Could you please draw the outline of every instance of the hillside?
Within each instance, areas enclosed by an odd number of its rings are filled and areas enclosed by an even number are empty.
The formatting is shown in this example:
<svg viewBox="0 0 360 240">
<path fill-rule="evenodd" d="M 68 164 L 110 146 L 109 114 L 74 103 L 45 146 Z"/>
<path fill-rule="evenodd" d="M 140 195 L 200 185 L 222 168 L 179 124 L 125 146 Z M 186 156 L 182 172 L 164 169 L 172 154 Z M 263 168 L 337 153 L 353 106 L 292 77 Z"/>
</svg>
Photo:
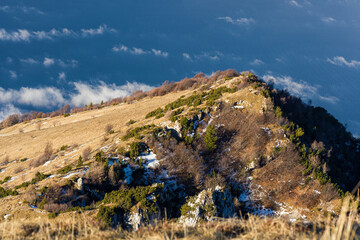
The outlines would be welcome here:
<svg viewBox="0 0 360 240">
<path fill-rule="evenodd" d="M 157 226 L 166 232 L 168 221 L 190 228 L 217 222 L 219 229 L 226 228 L 226 219 L 233 219 L 233 223 L 244 225 L 244 221 L 253 221 L 265 227 L 256 230 L 260 232 L 269 226 L 260 218 L 267 215 L 275 224 L 297 229 L 296 235 L 262 235 L 266 238 L 282 237 L 299 238 L 301 231 L 311 239 L 310 230 L 305 227 L 318 222 L 323 216 L 332 216 L 336 220 L 346 197 L 356 193 L 356 187 L 360 179 L 360 141 L 356 139 L 332 116 L 323 108 L 310 106 L 285 91 L 278 91 L 249 72 L 237 73 L 231 69 L 208 78 L 201 74 L 176 84 L 166 84 L 150 93 L 141 93 L 120 103 L 106 104 L 95 109 L 51 118 L 36 118 L 0 130 L 0 205 L 1 224 L 5 230 L 7 226 L 18 226 L 17 231 L 2 236 L 15 237 L 67 236 L 75 235 L 79 238 L 125 236 L 141 237 L 141 231 Z M 225 230 L 221 230 L 227 238 L 249 233 L 233 224 L 230 228 L 233 233 L 227 235 Z M 316 233 L 320 236 L 324 230 L 323 224 Z M 177 232 L 176 238 L 186 237 Z M 78 224 L 74 234 L 74 221 Z M 130 232 L 122 233 L 120 227 Z M 102 232 L 94 234 L 89 230 Z"/>
</svg>

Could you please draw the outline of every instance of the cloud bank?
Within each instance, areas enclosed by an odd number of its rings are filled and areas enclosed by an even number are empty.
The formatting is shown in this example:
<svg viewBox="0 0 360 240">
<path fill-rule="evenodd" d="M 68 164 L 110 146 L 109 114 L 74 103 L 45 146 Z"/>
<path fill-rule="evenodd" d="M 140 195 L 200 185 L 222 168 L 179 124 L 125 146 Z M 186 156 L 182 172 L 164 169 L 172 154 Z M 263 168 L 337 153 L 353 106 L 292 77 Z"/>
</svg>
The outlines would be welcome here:
<svg viewBox="0 0 360 240">
<path fill-rule="evenodd" d="M 128 53 L 132 55 L 152 55 L 167 58 L 169 54 L 169 53 L 162 50 L 153 49 L 149 50 L 145 50 L 141 48 L 133 47 L 130 48 L 125 45 L 121 44 L 117 44 L 119 45 L 115 45 L 112 49 L 113 52 L 119 52 Z"/>
<path fill-rule="evenodd" d="M 116 32 L 116 29 L 108 28 L 107 25 L 100 25 L 98 28 L 82 29 L 80 31 L 76 31 L 71 29 L 66 28 L 60 29 L 54 29 L 54 28 L 49 31 L 43 31 L 45 30 L 37 31 L 33 31 L 25 29 L 19 29 L 14 31 L 10 31 L 3 29 L 5 28 L 0 28 L 0 41 L 24 42 L 29 42 L 32 40 L 52 40 L 55 38 L 64 37 L 83 38 L 96 35 L 101 35 L 107 32 Z"/>
<path fill-rule="evenodd" d="M 327 62 L 328 62 L 334 65 L 341 66 L 345 66 L 349 67 L 354 68 L 360 67 L 360 61 L 352 60 L 348 61 L 342 56 L 336 56 L 331 59 L 327 58 Z"/>
<path fill-rule="evenodd" d="M 228 16 L 224 16 L 226 17 L 219 17 L 218 20 L 222 20 L 229 23 L 236 25 L 248 25 L 256 22 L 254 20 L 253 18 L 242 18 L 234 19 Z"/>
<path fill-rule="evenodd" d="M 321 96 L 318 92 L 318 87 L 313 86 L 303 81 L 298 82 L 293 79 L 292 77 L 288 76 L 281 76 L 263 75 L 263 80 L 269 83 L 272 83 L 288 91 L 293 95 L 303 98 L 308 99 L 313 98 L 317 98 L 323 101 L 334 104 L 338 102 L 340 100 L 339 99 L 333 96 Z"/>
<path fill-rule="evenodd" d="M 53 87 L 45 87 L 33 88 L 23 87 L 17 90 L 13 89 L 5 89 L 0 87 L 0 120 L 1 120 L 10 114 L 20 112 L 21 106 L 45 108 L 51 110 L 54 108 L 69 104 L 73 106 L 81 107 L 91 102 L 98 103 L 119 97 L 124 97 L 129 95 L 133 92 L 139 90 L 146 91 L 152 89 L 153 87 L 145 84 L 134 82 L 127 82 L 126 84 L 119 86 L 115 84 L 107 84 L 101 81 L 96 84 L 91 84 L 80 82 L 72 82 L 73 89 L 69 95 L 68 90 L 63 90 Z M 65 73 L 59 73 L 59 78 L 66 78 Z"/>
</svg>

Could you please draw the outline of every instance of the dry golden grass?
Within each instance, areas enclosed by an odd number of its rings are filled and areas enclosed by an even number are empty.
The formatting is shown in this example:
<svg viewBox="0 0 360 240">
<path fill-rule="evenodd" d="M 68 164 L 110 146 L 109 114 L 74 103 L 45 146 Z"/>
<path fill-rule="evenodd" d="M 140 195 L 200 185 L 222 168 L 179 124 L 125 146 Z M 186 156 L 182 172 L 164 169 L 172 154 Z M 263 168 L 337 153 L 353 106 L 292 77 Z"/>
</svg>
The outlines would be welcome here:
<svg viewBox="0 0 360 240">
<path fill-rule="evenodd" d="M 34 220 L 29 220 L 24 218 L 5 220 L 0 223 L 0 238 L 3 239 L 106 239 L 149 239 L 158 240 L 162 239 L 166 240 L 179 239 L 329 239 L 333 240 L 348 239 L 359 239 L 358 227 L 360 223 L 359 215 L 357 212 L 358 201 L 352 201 L 348 198 L 344 200 L 342 210 L 340 216 L 332 219 L 324 217 L 309 223 L 297 222 L 291 223 L 279 217 L 273 218 L 263 218 L 251 215 L 244 219 L 220 219 L 217 221 L 199 224 L 196 228 L 190 228 L 175 222 L 164 221 L 147 226 L 143 226 L 137 231 L 131 232 L 120 229 L 104 229 L 97 222 L 93 220 L 94 212 L 88 213 L 80 212 L 66 213 L 54 219 L 48 219 L 45 215 Z"/>
</svg>

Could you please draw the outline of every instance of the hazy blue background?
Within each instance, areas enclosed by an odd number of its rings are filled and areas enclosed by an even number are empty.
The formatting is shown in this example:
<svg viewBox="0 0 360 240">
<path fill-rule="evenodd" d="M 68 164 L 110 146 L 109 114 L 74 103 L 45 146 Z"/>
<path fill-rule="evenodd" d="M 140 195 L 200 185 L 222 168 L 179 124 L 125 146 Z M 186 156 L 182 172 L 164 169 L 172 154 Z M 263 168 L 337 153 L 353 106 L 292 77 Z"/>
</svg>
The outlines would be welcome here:
<svg viewBox="0 0 360 240">
<path fill-rule="evenodd" d="M 168 80 L 177 81 L 200 72 L 210 75 L 213 71 L 233 68 L 239 71 L 252 70 L 266 81 L 273 78 L 278 87 L 286 88 L 306 101 L 311 99 L 313 105 L 323 106 L 349 128 L 356 136 L 360 136 L 360 49 L 359 45 L 360 29 L 360 0 L 330 0 L 316 1 L 304 0 L 185 0 L 170 1 L 166 0 L 140 1 L 136 0 L 111 0 L 101 1 L 87 0 L 65 1 L 45 0 L 41 1 L 29 0 L 24 1 L 0 0 L 0 119 L 11 113 L 32 110 L 50 111 L 67 103 L 77 106 L 125 95 L 136 89 L 146 90 Z"/>
</svg>

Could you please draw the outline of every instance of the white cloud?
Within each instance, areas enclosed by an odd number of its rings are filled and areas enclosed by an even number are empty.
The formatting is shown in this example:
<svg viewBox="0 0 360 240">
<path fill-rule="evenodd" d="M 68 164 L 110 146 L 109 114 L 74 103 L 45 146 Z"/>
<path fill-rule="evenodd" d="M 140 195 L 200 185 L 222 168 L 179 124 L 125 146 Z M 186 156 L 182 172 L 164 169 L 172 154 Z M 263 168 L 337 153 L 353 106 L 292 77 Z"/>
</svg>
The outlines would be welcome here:
<svg viewBox="0 0 360 240">
<path fill-rule="evenodd" d="M 337 20 L 331 17 L 323 17 L 321 20 L 326 23 L 333 23 L 337 22 Z"/>
<path fill-rule="evenodd" d="M 291 5 L 297 7 L 302 7 L 302 5 L 298 3 L 298 2 L 294 0 L 290 0 L 289 3 Z"/>
<path fill-rule="evenodd" d="M 78 65 L 78 61 L 73 59 L 69 59 L 65 60 L 46 57 L 42 60 L 38 60 L 33 58 L 21 59 L 20 58 L 20 62 L 27 64 L 33 65 L 37 64 L 41 64 L 45 66 L 45 67 L 49 67 L 55 65 L 57 65 L 64 68 L 69 67 L 75 67 Z"/>
<path fill-rule="evenodd" d="M 164 52 L 160 50 L 152 49 L 152 51 L 156 57 L 157 56 L 166 57 L 164 58 L 168 57 L 168 52 Z"/>
<path fill-rule="evenodd" d="M 264 75 L 263 77 L 264 81 L 269 82 L 267 83 L 271 82 L 278 86 L 287 90 L 292 94 L 299 97 L 305 98 L 307 99 L 316 97 L 323 101 L 325 101 L 333 104 L 338 103 L 339 99 L 333 96 L 325 97 L 326 96 L 321 96 L 318 92 L 318 87 L 312 86 L 306 82 L 303 81 L 297 82 L 291 77 L 289 76 L 278 76 L 278 77 L 270 75 Z"/>
<path fill-rule="evenodd" d="M 190 55 L 191 54 L 185 53 L 183 53 L 182 56 L 186 59 L 192 61 L 192 59 Z"/>
<path fill-rule="evenodd" d="M 327 58 L 327 62 L 328 62 L 335 65 L 342 66 L 352 67 L 355 68 L 360 67 L 360 61 L 352 60 L 348 61 L 342 56 L 336 56 L 331 59 Z"/>
<path fill-rule="evenodd" d="M 7 90 L 0 88 L 0 103 L 5 104 L 20 104 L 29 105 L 37 107 L 51 107 L 58 106 L 64 102 L 63 95 L 60 90 L 53 87 L 37 88 L 33 88 L 23 87 L 18 90 L 11 89 Z"/>
<path fill-rule="evenodd" d="M 29 41 L 31 36 L 30 32 L 27 30 L 23 29 L 19 29 L 10 33 L 5 30 L 6 29 L 2 29 L 4 28 L 0 29 L 0 40 L 7 41 L 12 41 L 16 42 L 21 41 Z"/>
<path fill-rule="evenodd" d="M 60 72 L 58 78 L 60 80 L 66 80 L 66 76 L 65 72 Z"/>
<path fill-rule="evenodd" d="M 20 29 L 13 31 L 9 32 L 3 28 L 0 29 L 0 40 L 5 41 L 10 41 L 17 42 L 24 41 L 28 42 L 31 40 L 38 40 L 51 39 L 59 37 L 81 37 L 85 38 L 85 37 L 97 35 L 101 35 L 107 32 L 116 32 L 116 29 L 109 28 L 105 25 L 100 25 L 98 28 L 82 29 L 79 31 L 75 31 L 67 28 L 59 29 L 54 29 L 54 28 L 49 31 L 32 31 L 25 29 Z"/>
<path fill-rule="evenodd" d="M 327 102 L 334 104 L 338 102 L 339 100 L 337 97 L 333 96 L 326 97 L 324 96 L 319 96 L 320 99 Z"/>
<path fill-rule="evenodd" d="M 10 70 L 9 72 L 11 80 L 12 79 L 17 79 L 18 77 L 17 73 L 15 72 L 17 71 Z"/>
<path fill-rule="evenodd" d="M 206 52 L 204 52 L 200 54 L 193 54 L 192 56 L 188 53 L 183 53 L 182 56 L 187 60 L 192 61 L 196 59 L 197 60 L 203 60 L 203 59 L 215 61 L 220 59 L 220 58 L 224 56 L 224 54 L 218 51 L 212 53 Z"/>
<path fill-rule="evenodd" d="M 20 59 L 20 62 L 33 65 L 34 64 L 39 64 L 40 62 L 39 61 L 32 58 L 28 58 L 26 59 Z"/>
<path fill-rule="evenodd" d="M 261 60 L 259 59 L 255 59 L 251 62 L 249 63 L 254 66 L 258 66 L 263 64 L 265 63 Z"/>
<path fill-rule="evenodd" d="M 13 61 L 14 60 L 10 57 L 7 57 L 6 60 L 7 63 L 12 63 Z"/>
<path fill-rule="evenodd" d="M 45 57 L 43 63 L 44 66 L 47 67 L 48 67 L 55 64 L 55 60 L 53 58 L 49 58 Z"/>
<path fill-rule="evenodd" d="M 116 30 L 111 28 L 110 29 L 104 24 L 105 25 L 101 25 L 97 28 L 83 29 L 81 29 L 82 36 L 83 35 L 85 37 L 87 36 L 100 35 L 104 34 L 106 32 L 116 32 Z"/>
<path fill-rule="evenodd" d="M 70 97 L 72 105 L 79 106 L 84 106 L 85 104 L 89 104 L 89 102 L 98 103 L 102 101 L 106 101 L 118 97 L 123 97 L 127 96 L 133 92 L 137 90 L 141 90 L 146 91 L 154 88 L 148 85 L 135 82 L 131 83 L 127 82 L 127 84 L 120 86 L 115 85 L 117 84 L 107 84 L 101 81 L 97 86 L 90 85 L 85 83 L 77 82 L 74 83 L 75 88 L 77 93 L 72 94 Z"/>
<path fill-rule="evenodd" d="M 6 104 L 6 105 L 0 107 L 0 121 L 1 121 L 7 117 L 8 116 L 13 114 L 17 114 L 20 113 L 20 109 L 16 108 L 14 105 L 10 104 Z"/>
<path fill-rule="evenodd" d="M 30 14 L 34 14 L 45 15 L 45 13 L 38 9 L 34 7 L 20 6 L 12 6 L 12 7 L 5 5 L 7 6 L 0 6 L 0 11 L 6 12 L 7 13 L 11 12 L 18 11 L 18 10 L 24 13 Z"/>
<path fill-rule="evenodd" d="M 228 16 L 224 16 L 226 17 L 220 17 L 217 19 L 222 20 L 223 20 L 229 23 L 237 25 L 248 25 L 255 22 L 253 18 L 242 18 L 234 19 Z"/>
<path fill-rule="evenodd" d="M 119 45 L 115 45 L 112 49 L 113 52 L 120 52 L 129 53 L 133 55 L 144 55 L 151 54 L 155 56 L 164 57 L 164 58 L 168 57 L 169 53 L 161 50 L 153 49 L 149 50 L 145 50 L 141 48 L 135 47 L 130 48 L 125 45 L 121 44 L 117 44 Z"/>
<path fill-rule="evenodd" d="M 13 89 L 5 89 L 0 87 L 0 117 L 5 118 L 6 116 L 15 112 L 19 112 L 18 105 L 25 105 L 35 107 L 41 107 L 49 109 L 62 106 L 66 104 L 79 107 L 90 103 L 88 102 L 98 103 L 119 97 L 124 97 L 129 95 L 133 92 L 139 90 L 147 91 L 153 88 L 152 86 L 135 82 L 132 83 L 128 82 L 126 84 L 119 86 L 115 84 L 107 84 L 101 81 L 96 84 L 90 84 L 79 82 L 73 82 L 74 89 L 70 90 L 63 90 L 53 87 L 43 87 L 35 88 L 23 87 L 17 90 Z M 59 78 L 66 77 L 65 73 L 59 73 Z"/>
</svg>

